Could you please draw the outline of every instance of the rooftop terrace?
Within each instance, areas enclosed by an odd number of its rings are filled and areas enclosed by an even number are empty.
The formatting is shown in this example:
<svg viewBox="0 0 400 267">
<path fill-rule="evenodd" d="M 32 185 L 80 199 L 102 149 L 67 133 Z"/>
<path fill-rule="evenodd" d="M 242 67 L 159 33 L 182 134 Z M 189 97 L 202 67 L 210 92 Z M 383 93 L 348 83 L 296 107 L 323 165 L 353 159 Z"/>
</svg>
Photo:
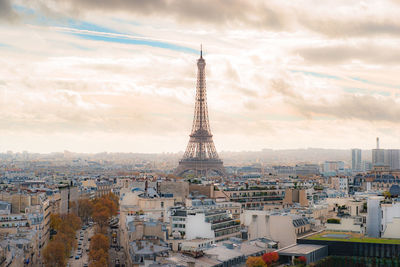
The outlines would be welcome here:
<svg viewBox="0 0 400 267">
<path fill-rule="evenodd" d="M 362 234 L 349 232 L 338 232 L 328 231 L 324 231 L 322 232 L 317 233 L 310 235 L 308 235 L 302 238 L 303 239 L 317 240 L 328 241 L 332 241 L 353 242 L 370 243 L 391 244 L 400 244 L 400 239 L 396 239 L 378 238 L 367 237 Z"/>
</svg>

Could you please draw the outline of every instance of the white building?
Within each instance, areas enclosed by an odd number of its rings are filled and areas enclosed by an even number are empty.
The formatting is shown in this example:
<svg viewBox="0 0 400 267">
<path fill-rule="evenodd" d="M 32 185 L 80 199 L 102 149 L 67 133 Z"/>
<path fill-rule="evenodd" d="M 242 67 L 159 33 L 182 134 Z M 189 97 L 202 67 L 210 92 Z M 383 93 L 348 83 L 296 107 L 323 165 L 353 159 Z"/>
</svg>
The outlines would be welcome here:
<svg viewBox="0 0 400 267">
<path fill-rule="evenodd" d="M 398 202 L 396 203 L 381 203 L 380 207 L 381 209 L 381 213 L 380 215 L 382 216 L 381 221 L 381 237 L 386 238 L 400 238 L 400 203 Z"/>
<path fill-rule="evenodd" d="M 330 231 L 351 232 L 359 233 L 364 234 L 365 228 L 363 225 L 363 222 L 360 217 L 350 217 L 346 218 L 342 218 L 340 219 L 340 223 L 326 223 L 326 230 Z"/>
<path fill-rule="evenodd" d="M 216 241 L 220 241 L 228 239 L 231 237 L 240 237 L 240 220 L 234 220 L 228 210 L 224 209 L 202 206 L 200 207 L 181 208 L 171 209 L 171 224 L 172 234 L 174 238 L 179 238 L 187 240 L 200 239 L 212 239 Z"/>
<path fill-rule="evenodd" d="M 333 177 L 331 179 L 331 183 L 333 189 L 341 191 L 347 193 L 349 188 L 349 184 L 348 179 L 347 177 Z"/>
<path fill-rule="evenodd" d="M 248 229 L 248 239 L 250 240 L 258 238 L 266 238 L 278 242 L 280 247 L 285 247 L 296 243 L 297 236 L 307 232 L 310 230 L 310 224 L 306 218 L 303 218 L 297 215 L 286 213 L 280 213 L 267 211 L 245 210 L 242 214 L 241 221 Z"/>
</svg>

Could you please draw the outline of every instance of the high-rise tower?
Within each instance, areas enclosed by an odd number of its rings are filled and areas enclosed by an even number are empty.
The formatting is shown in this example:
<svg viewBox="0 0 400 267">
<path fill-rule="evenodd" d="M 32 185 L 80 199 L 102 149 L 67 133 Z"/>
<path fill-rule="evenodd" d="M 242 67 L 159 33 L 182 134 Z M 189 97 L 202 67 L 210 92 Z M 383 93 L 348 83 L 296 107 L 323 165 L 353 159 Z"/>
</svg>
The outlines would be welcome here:
<svg viewBox="0 0 400 267">
<path fill-rule="evenodd" d="M 174 174 L 179 176 L 189 171 L 194 171 L 196 175 L 206 176 L 211 172 L 215 172 L 222 176 L 226 175 L 222 160 L 219 158 L 213 142 L 211 131 L 209 123 L 206 92 L 205 67 L 206 63 L 202 55 L 202 48 L 200 52 L 200 57 L 197 61 L 198 72 L 197 75 L 197 81 L 195 105 L 194 116 L 191 134 L 190 135 L 190 139 L 183 157 L 180 161 L 178 166 L 174 173 Z"/>
<path fill-rule="evenodd" d="M 355 171 L 362 171 L 362 167 L 361 164 L 362 160 L 361 155 L 362 154 L 361 149 L 351 149 L 352 166 L 352 170 Z"/>
</svg>

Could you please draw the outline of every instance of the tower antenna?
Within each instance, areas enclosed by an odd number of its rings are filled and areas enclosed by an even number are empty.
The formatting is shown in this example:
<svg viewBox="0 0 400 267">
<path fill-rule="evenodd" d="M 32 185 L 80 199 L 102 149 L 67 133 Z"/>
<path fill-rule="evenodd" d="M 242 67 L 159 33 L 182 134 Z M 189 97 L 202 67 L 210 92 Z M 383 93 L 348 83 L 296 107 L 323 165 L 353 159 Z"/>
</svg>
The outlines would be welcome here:
<svg viewBox="0 0 400 267">
<path fill-rule="evenodd" d="M 202 43 L 200 46 L 200 58 L 202 58 Z"/>
</svg>

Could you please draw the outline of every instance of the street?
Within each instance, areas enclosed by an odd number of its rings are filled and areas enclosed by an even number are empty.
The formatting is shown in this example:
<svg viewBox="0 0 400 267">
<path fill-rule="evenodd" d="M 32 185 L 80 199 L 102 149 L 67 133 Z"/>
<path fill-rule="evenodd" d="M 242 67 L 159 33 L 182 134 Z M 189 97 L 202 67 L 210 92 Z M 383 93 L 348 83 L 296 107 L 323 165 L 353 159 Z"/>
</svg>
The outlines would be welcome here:
<svg viewBox="0 0 400 267">
<path fill-rule="evenodd" d="M 88 256 L 89 250 L 90 242 L 88 239 L 92 237 L 94 233 L 93 225 L 92 227 L 89 227 L 85 230 L 81 230 L 81 231 L 77 233 L 77 240 L 78 244 L 77 249 L 72 253 L 73 257 L 68 259 L 68 265 L 66 266 L 73 267 L 79 267 L 88 266 L 89 264 L 89 254 Z M 80 259 L 75 259 L 75 258 L 79 253 L 80 250 L 82 254 L 79 258 Z M 80 241 L 81 245 L 78 245 Z"/>
<path fill-rule="evenodd" d="M 109 266 L 112 267 L 121 267 L 126 266 L 125 263 L 125 255 L 123 251 L 120 246 L 120 235 L 118 227 L 117 229 L 109 229 L 110 244 L 109 255 Z M 116 234 L 115 239 L 113 237 L 113 232 L 117 233 Z"/>
</svg>

